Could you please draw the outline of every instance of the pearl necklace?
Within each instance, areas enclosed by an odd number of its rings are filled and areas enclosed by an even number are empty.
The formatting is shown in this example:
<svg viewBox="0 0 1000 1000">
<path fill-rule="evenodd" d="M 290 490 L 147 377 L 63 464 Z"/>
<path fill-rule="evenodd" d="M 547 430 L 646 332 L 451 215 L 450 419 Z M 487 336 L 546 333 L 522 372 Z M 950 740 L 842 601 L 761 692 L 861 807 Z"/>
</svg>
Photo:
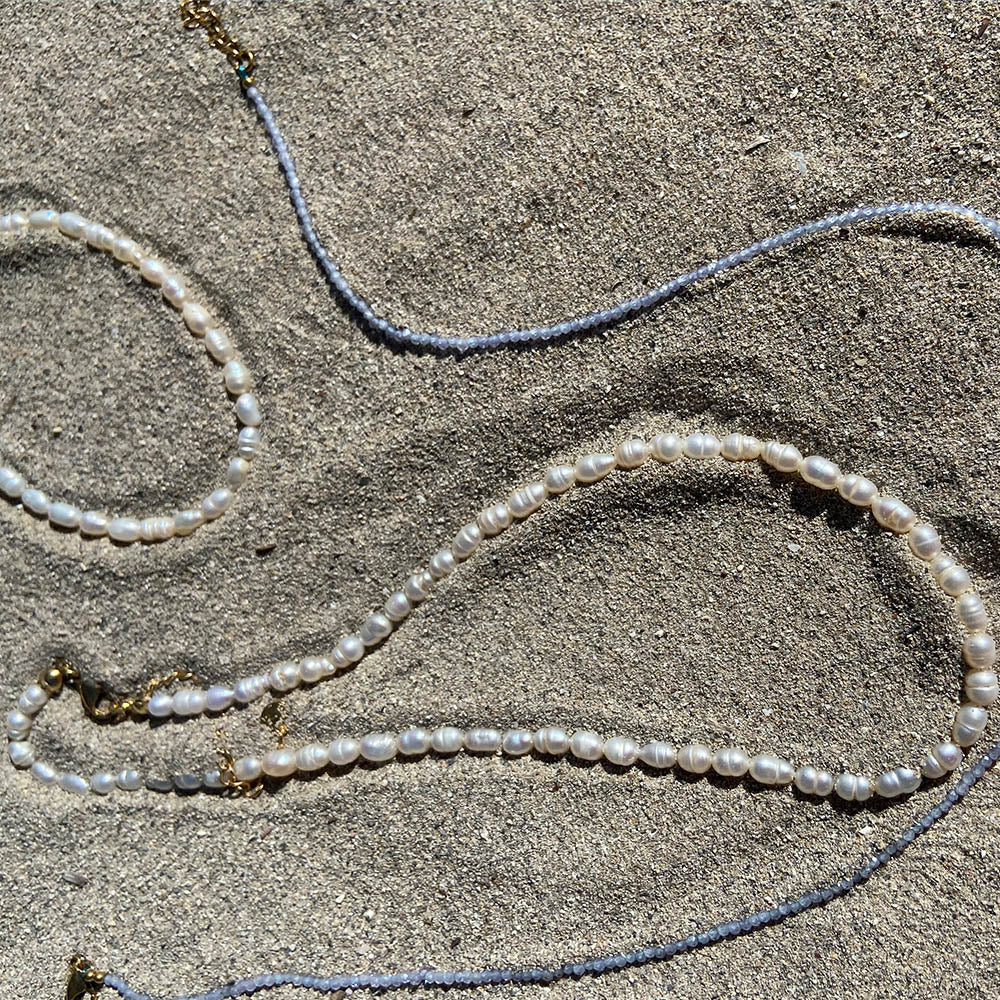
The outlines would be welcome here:
<svg viewBox="0 0 1000 1000">
<path fill-rule="evenodd" d="M 86 538 L 108 537 L 116 543 L 159 542 L 177 536 L 189 535 L 202 525 L 221 516 L 231 506 L 235 491 L 246 481 L 251 461 L 261 446 L 261 409 L 252 390 L 253 379 L 247 367 L 239 360 L 230 337 L 217 324 L 206 309 L 190 296 L 186 282 L 153 256 L 143 253 L 135 242 L 73 212 L 40 210 L 29 213 L 17 212 L 0 217 L 0 236 L 18 236 L 28 234 L 51 234 L 86 243 L 90 248 L 110 254 L 118 261 L 137 270 L 145 284 L 159 289 L 164 302 L 178 312 L 190 334 L 203 339 L 208 356 L 221 367 L 225 389 L 235 399 L 235 412 L 241 427 L 237 442 L 237 454 L 228 465 L 224 486 L 217 488 L 196 505 L 169 515 L 139 517 L 111 516 L 99 510 L 84 511 L 72 503 L 51 499 L 44 491 L 29 486 L 22 474 L 9 466 L 0 467 L 0 490 L 9 500 L 58 529 L 80 532 Z"/>
<path fill-rule="evenodd" d="M 874 794 L 885 799 L 911 794 L 925 779 L 937 780 L 960 765 L 963 751 L 984 735 L 989 707 L 998 699 L 997 652 L 981 598 L 972 590 L 968 571 L 943 551 L 939 534 L 900 499 L 880 491 L 870 479 L 841 471 L 835 463 L 814 454 L 804 458 L 795 446 L 736 433 L 722 438 L 700 431 L 684 438 L 665 432 L 647 442 L 634 438 L 621 442 L 613 453 L 585 455 L 574 464 L 550 467 L 541 479 L 515 491 L 506 502 L 486 507 L 430 559 L 426 569 L 416 572 L 354 631 L 340 639 L 331 653 L 278 664 L 265 673 L 239 678 L 231 686 L 185 687 L 170 694 L 156 681 L 142 695 L 102 708 L 103 693 L 84 684 L 73 667 L 56 666 L 24 691 L 7 720 L 10 760 L 42 782 L 74 793 L 149 790 L 188 792 L 229 788 L 256 795 L 265 780 L 312 775 L 331 766 L 345 767 L 360 759 L 376 764 L 433 753 L 523 756 L 532 752 L 553 758 L 568 754 L 585 763 L 602 760 L 623 768 L 640 763 L 655 771 L 675 767 L 691 774 L 715 773 L 777 787 L 794 786 L 804 794 L 864 802 Z M 534 731 L 483 726 L 464 731 L 452 726 L 339 737 L 326 744 L 311 743 L 294 750 L 283 745 L 260 756 L 233 757 L 221 750 L 219 766 L 206 772 L 142 778 L 135 769 L 99 772 L 88 779 L 36 759 L 29 737 L 36 716 L 67 681 L 78 687 L 89 713 L 120 719 L 126 715 L 187 718 L 207 713 L 219 715 L 237 705 L 251 704 L 269 692 L 279 696 L 301 685 L 318 683 L 358 663 L 385 640 L 434 589 L 489 539 L 526 520 L 547 502 L 577 486 L 595 484 L 616 470 L 631 472 L 652 461 L 667 466 L 683 459 L 700 463 L 723 460 L 733 463 L 762 462 L 784 474 L 796 474 L 817 489 L 837 494 L 851 505 L 868 509 L 879 526 L 906 539 L 911 554 L 926 566 L 944 594 L 955 600 L 957 612 L 967 631 L 961 650 L 966 664 L 965 701 L 956 712 L 949 739 L 935 744 L 916 766 L 901 765 L 872 777 L 848 772 L 836 775 L 808 763 L 797 766 L 775 753 L 749 754 L 739 747 L 711 748 L 697 741 L 678 747 L 661 739 L 641 746 L 627 734 L 605 737 L 591 731 L 570 732 L 554 724 Z M 191 675 L 177 675 L 166 680 L 191 680 Z"/>
</svg>

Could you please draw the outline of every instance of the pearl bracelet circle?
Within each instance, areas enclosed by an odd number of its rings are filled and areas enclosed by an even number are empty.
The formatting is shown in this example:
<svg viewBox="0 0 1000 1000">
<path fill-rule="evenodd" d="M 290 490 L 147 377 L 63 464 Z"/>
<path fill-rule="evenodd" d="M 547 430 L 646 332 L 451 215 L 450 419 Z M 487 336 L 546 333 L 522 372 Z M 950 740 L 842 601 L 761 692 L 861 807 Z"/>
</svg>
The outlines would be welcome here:
<svg viewBox="0 0 1000 1000">
<path fill-rule="evenodd" d="M 680 460 L 744 462 L 758 460 L 783 473 L 796 474 L 817 489 L 838 493 L 847 503 L 870 510 L 878 525 L 906 539 L 910 552 L 926 566 L 942 591 L 956 602 L 957 613 L 967 632 L 961 649 L 966 665 L 965 700 L 956 713 L 949 738 L 930 749 L 917 766 L 899 766 L 873 777 L 845 772 L 837 775 L 809 764 L 798 766 L 770 752 L 752 756 L 736 746 L 714 749 L 697 742 L 678 747 L 659 739 L 641 746 L 629 736 L 603 737 L 592 731 L 569 732 L 555 725 L 532 730 L 442 726 L 432 731 L 416 726 L 399 733 L 377 732 L 289 749 L 282 746 L 261 756 L 243 756 L 233 763 L 234 778 L 247 783 L 321 771 L 328 766 L 346 766 L 360 759 L 374 763 L 435 753 L 504 754 L 512 758 L 532 752 L 628 766 L 641 762 L 655 771 L 676 766 L 692 775 L 713 772 L 732 779 L 747 776 L 766 786 L 794 786 L 804 794 L 862 802 L 873 796 L 892 798 L 913 793 L 925 778 L 935 780 L 958 768 L 965 749 L 980 740 L 988 721 L 988 707 L 998 700 L 997 653 L 982 600 L 972 589 L 968 571 L 943 551 L 938 533 L 899 498 L 881 492 L 871 480 L 855 474 L 843 474 L 835 463 L 816 455 L 804 456 L 792 445 L 734 433 L 722 438 L 701 431 L 685 437 L 663 432 L 648 442 L 633 438 L 620 443 L 613 454 L 589 454 L 572 465 L 552 466 L 540 480 L 514 492 L 506 502 L 487 507 L 460 529 L 450 544 L 439 551 L 352 634 L 343 637 L 328 656 L 310 656 L 277 665 L 267 673 L 240 678 L 232 685 L 155 692 L 144 708 L 154 719 L 223 713 L 235 705 L 256 702 L 269 691 L 279 695 L 306 683 L 316 683 L 360 661 L 369 650 L 383 642 L 428 594 L 489 538 L 502 533 L 575 485 L 595 483 L 617 470 L 635 470 L 652 459 L 666 465 Z M 90 780 L 37 761 L 29 739 L 34 720 L 51 695 L 38 683 L 29 685 L 7 719 L 10 759 L 17 768 L 29 769 L 37 780 L 72 792 L 106 794 L 114 790 L 191 791 L 224 787 L 218 770 L 144 779 L 133 769 L 95 774 Z"/>
<path fill-rule="evenodd" d="M 231 506 L 235 491 L 245 482 L 251 462 L 261 447 L 261 414 L 249 370 L 238 357 L 230 337 L 216 323 L 207 310 L 189 295 L 185 282 L 154 257 L 143 253 L 135 242 L 73 212 L 58 213 L 49 209 L 29 213 L 17 212 L 0 217 L 0 235 L 19 235 L 31 232 L 47 232 L 82 241 L 95 250 L 107 252 L 126 265 L 136 268 L 146 284 L 160 289 L 163 300 L 177 312 L 192 335 L 203 339 L 208 356 L 221 367 L 225 389 L 235 399 L 235 411 L 241 427 L 238 435 L 237 450 L 226 471 L 225 485 L 214 490 L 197 505 L 170 515 L 141 517 L 108 515 L 98 510 L 84 511 L 72 504 L 52 499 L 42 490 L 29 486 L 22 474 L 10 467 L 0 467 L 0 490 L 8 499 L 60 529 L 77 531 L 90 538 L 106 536 L 119 543 L 164 541 L 175 536 L 188 536 L 202 525 L 221 516 Z"/>
</svg>

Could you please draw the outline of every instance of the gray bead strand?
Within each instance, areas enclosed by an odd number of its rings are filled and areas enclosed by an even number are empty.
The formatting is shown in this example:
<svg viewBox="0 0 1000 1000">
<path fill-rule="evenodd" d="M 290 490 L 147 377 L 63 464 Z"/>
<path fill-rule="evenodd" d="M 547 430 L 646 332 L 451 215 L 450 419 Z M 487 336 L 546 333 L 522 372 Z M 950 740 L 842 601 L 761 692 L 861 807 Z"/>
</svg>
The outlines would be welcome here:
<svg viewBox="0 0 1000 1000">
<path fill-rule="evenodd" d="M 251 85 L 244 91 L 265 129 L 278 160 L 304 240 L 337 300 L 373 336 L 400 348 L 443 354 L 466 354 L 555 341 L 609 329 L 661 305 L 682 290 L 798 240 L 840 228 L 898 216 L 929 213 L 953 215 L 981 226 L 995 238 L 1000 240 L 1000 222 L 962 204 L 945 201 L 892 202 L 876 206 L 861 206 L 807 223 L 763 239 L 743 249 L 718 258 L 641 295 L 586 315 L 544 326 L 464 337 L 427 334 L 400 327 L 377 315 L 371 305 L 354 290 L 329 255 L 315 229 L 290 152 L 273 115 L 259 90 Z"/>
<path fill-rule="evenodd" d="M 325 978 L 289 973 L 265 973 L 221 986 L 209 992 L 188 997 L 182 1000 L 224 1000 L 251 995 L 277 986 L 292 985 L 323 993 L 350 989 L 377 992 L 416 987 L 478 986 L 523 983 L 550 983 L 556 980 L 601 974 L 663 960 L 731 938 L 752 933 L 829 902 L 854 890 L 946 815 L 1000 759 L 999 741 L 947 792 L 938 804 L 906 828 L 898 838 L 852 873 L 831 884 L 814 889 L 779 905 L 715 925 L 703 931 L 660 945 L 559 966 L 524 969 L 503 968 L 453 971 L 419 970 L 388 974 L 368 973 Z M 108 973 L 103 984 L 126 1000 L 155 1000 L 151 996 L 134 990 L 120 977 Z"/>
</svg>

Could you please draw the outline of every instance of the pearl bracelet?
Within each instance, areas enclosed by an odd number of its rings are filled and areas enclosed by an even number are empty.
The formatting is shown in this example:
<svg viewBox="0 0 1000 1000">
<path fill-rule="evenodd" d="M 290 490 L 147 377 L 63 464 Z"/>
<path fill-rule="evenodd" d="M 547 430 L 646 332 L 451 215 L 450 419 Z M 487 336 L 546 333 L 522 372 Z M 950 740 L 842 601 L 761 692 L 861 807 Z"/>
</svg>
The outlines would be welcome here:
<svg viewBox="0 0 1000 1000">
<path fill-rule="evenodd" d="M 312 774 L 331 766 L 341 768 L 361 759 L 375 764 L 433 753 L 455 753 L 563 756 L 627 767 L 640 763 L 655 771 L 675 767 L 697 776 L 711 771 L 732 779 L 746 776 L 764 786 L 794 786 L 804 794 L 862 802 L 874 795 L 888 799 L 913 793 L 924 779 L 939 779 L 959 766 L 965 749 L 981 739 L 988 721 L 988 707 L 998 699 L 997 653 L 981 598 L 972 591 L 968 571 L 944 552 L 937 532 L 900 499 L 880 491 L 870 479 L 854 474 L 843 474 L 835 463 L 816 455 L 804 456 L 792 445 L 733 433 L 722 438 L 699 431 L 684 438 L 665 432 L 649 441 L 626 439 L 612 453 L 585 455 L 574 464 L 551 467 L 542 479 L 514 492 L 506 502 L 489 506 L 458 531 L 450 545 L 440 550 L 353 633 L 343 637 L 330 654 L 279 664 L 266 673 L 240 678 L 233 685 L 151 692 L 141 702 L 140 713 L 159 718 L 215 714 L 325 679 L 359 662 L 371 649 L 381 644 L 434 589 L 489 538 L 501 534 L 574 486 L 595 483 L 617 470 L 632 471 L 652 460 L 667 465 L 679 460 L 747 462 L 757 460 L 783 473 L 796 474 L 817 489 L 837 493 L 850 504 L 869 509 L 878 525 L 906 539 L 911 554 L 925 565 L 943 592 L 955 601 L 958 615 L 968 632 L 961 648 L 966 665 L 965 701 L 956 712 L 949 739 L 934 745 L 916 766 L 901 765 L 873 777 L 846 772 L 836 775 L 808 763 L 797 766 L 773 753 L 750 754 L 737 747 L 711 748 L 697 741 L 678 747 L 659 740 L 641 745 L 626 734 L 607 738 L 591 731 L 570 732 L 556 725 L 534 730 L 479 727 L 464 731 L 449 725 L 430 730 L 417 725 L 400 733 L 378 732 L 290 749 L 282 746 L 260 756 L 245 756 L 201 775 L 192 772 L 145 780 L 133 769 L 99 773 L 88 779 L 36 760 L 29 738 L 34 718 L 60 686 L 29 685 L 7 720 L 10 758 L 16 767 L 29 769 L 36 779 L 72 792 L 106 794 L 115 789 L 189 792 L 233 785 L 258 786 L 263 779 Z"/>
<path fill-rule="evenodd" d="M 45 232 L 84 242 L 94 250 L 107 252 L 124 264 L 137 269 L 144 282 L 160 290 L 163 300 L 177 312 L 192 335 L 203 338 L 207 354 L 222 370 L 225 389 L 234 400 L 237 419 L 241 426 L 237 442 L 237 453 L 227 468 L 225 484 L 212 492 L 197 505 L 170 515 L 140 517 L 110 516 L 99 510 L 84 511 L 70 503 L 51 499 L 44 491 L 29 486 L 23 475 L 10 467 L 0 467 L 0 493 L 57 529 L 76 531 L 89 538 L 106 536 L 117 543 L 156 542 L 193 533 L 200 526 L 221 516 L 233 503 L 234 493 L 246 480 L 252 459 L 261 448 L 261 414 L 250 372 L 238 357 L 229 335 L 220 329 L 207 310 L 190 296 L 185 281 L 154 257 L 143 253 L 135 242 L 75 213 L 41 210 L 30 213 L 17 212 L 0 217 L 0 236 Z"/>
</svg>

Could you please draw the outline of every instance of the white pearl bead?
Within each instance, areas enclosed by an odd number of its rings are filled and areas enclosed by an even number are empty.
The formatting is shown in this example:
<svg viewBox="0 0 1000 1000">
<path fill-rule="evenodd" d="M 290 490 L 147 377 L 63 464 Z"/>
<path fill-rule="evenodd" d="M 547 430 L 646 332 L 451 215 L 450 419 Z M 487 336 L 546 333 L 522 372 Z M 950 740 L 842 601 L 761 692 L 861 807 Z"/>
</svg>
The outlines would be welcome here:
<svg viewBox="0 0 1000 1000">
<path fill-rule="evenodd" d="M 22 738 L 18 734 L 25 734 L 31 729 L 32 723 L 32 719 L 30 715 L 18 709 L 15 709 L 7 714 L 6 719 L 8 736 L 12 739 Z"/>
<path fill-rule="evenodd" d="M 969 631 L 983 631 L 989 623 L 984 604 L 978 594 L 973 592 L 965 592 L 957 600 L 957 609 L 960 619 Z"/>
<path fill-rule="evenodd" d="M 427 753 L 431 747 L 431 734 L 425 728 L 413 727 L 399 734 L 397 741 L 399 753 L 405 756 L 417 756 Z"/>
<path fill-rule="evenodd" d="M 174 711 L 174 701 L 173 696 L 166 692 L 154 692 L 149 699 L 146 708 L 147 712 L 151 717 L 158 718 L 165 718 L 171 716 Z"/>
<path fill-rule="evenodd" d="M 194 716 L 202 714 L 206 707 L 206 700 L 205 691 L 198 689 L 183 689 L 176 692 L 173 696 L 173 705 L 174 713 L 179 716 Z"/>
<path fill-rule="evenodd" d="M 304 656 L 299 665 L 299 670 L 302 682 L 308 684 L 314 683 L 330 675 L 335 672 L 332 663 L 320 656 Z"/>
<path fill-rule="evenodd" d="M 397 741 L 393 734 L 386 732 L 377 732 L 365 735 L 361 741 L 361 756 L 367 761 L 379 763 L 387 761 L 395 757 L 397 750 Z"/>
<path fill-rule="evenodd" d="M 26 487 L 26 482 L 23 476 L 9 468 L 0 468 L 0 490 L 9 498 L 13 500 L 19 499 L 23 493 Z"/>
<path fill-rule="evenodd" d="M 511 756 L 522 756 L 532 751 L 535 745 L 534 734 L 527 730 L 507 730 L 503 735 L 501 749 L 504 754 Z"/>
<path fill-rule="evenodd" d="M 654 741 L 642 746 L 637 758 L 651 768 L 662 769 L 673 767 L 677 760 L 677 751 L 672 745 L 663 741 Z"/>
<path fill-rule="evenodd" d="M 314 743 L 301 747 L 295 754 L 295 764 L 297 769 L 304 772 L 313 772 L 325 768 L 330 762 L 329 752 L 327 746 Z"/>
<path fill-rule="evenodd" d="M 535 482 L 515 492 L 507 501 L 507 506 L 514 518 L 522 519 L 527 517 L 538 509 L 543 504 L 547 494 L 546 488 L 542 482 Z"/>
<path fill-rule="evenodd" d="M 142 259 L 142 255 L 138 246 L 133 240 L 123 237 L 119 237 L 114 240 L 111 250 L 112 254 L 118 261 L 135 267 L 139 267 Z"/>
<path fill-rule="evenodd" d="M 161 285 L 161 294 L 165 301 L 178 310 L 182 308 L 187 294 L 179 276 L 173 275 L 168 275 L 163 281 Z"/>
<path fill-rule="evenodd" d="M 916 520 L 916 513 L 899 499 L 889 495 L 880 495 L 872 504 L 872 512 L 876 520 L 884 527 L 896 533 L 905 533 L 912 528 Z"/>
<path fill-rule="evenodd" d="M 539 753 L 548 755 L 559 756 L 567 753 L 570 746 L 570 737 L 564 729 L 557 727 L 544 727 L 536 731 L 534 735 L 534 746 Z"/>
<path fill-rule="evenodd" d="M 112 540 L 123 543 L 131 543 L 137 541 L 141 536 L 141 525 L 137 519 L 129 517 L 120 517 L 111 520 L 108 526 L 108 534 Z"/>
<path fill-rule="evenodd" d="M 96 249 L 103 249 L 103 245 L 105 241 L 105 233 L 111 233 L 101 223 L 89 222 L 84 229 L 83 238 L 88 245 Z"/>
<path fill-rule="evenodd" d="M 173 517 L 165 516 L 156 516 L 143 519 L 140 523 L 141 540 L 145 542 L 154 542 L 163 541 L 173 537 L 176 532 L 176 525 Z"/>
<path fill-rule="evenodd" d="M 895 797 L 902 794 L 898 776 L 894 770 L 880 774 L 876 778 L 874 784 L 874 790 L 876 794 L 884 798 L 888 798 Z"/>
<path fill-rule="evenodd" d="M 715 752 L 712 758 L 712 767 L 720 776 L 729 777 L 740 777 L 748 772 L 750 763 L 749 756 L 741 749 L 733 747 L 726 747 Z"/>
<path fill-rule="evenodd" d="M 271 690 L 279 692 L 289 691 L 297 687 L 301 681 L 298 663 L 290 661 L 279 664 L 268 673 L 268 684 Z"/>
<path fill-rule="evenodd" d="M 246 704 L 261 698 L 268 689 L 266 675 L 255 675 L 239 679 L 234 686 L 234 692 L 236 701 L 242 704 Z"/>
<path fill-rule="evenodd" d="M 233 491 L 226 487 L 222 487 L 215 490 L 201 502 L 201 510 L 207 520 L 214 520 L 221 516 L 230 506 L 234 497 Z"/>
<path fill-rule="evenodd" d="M 761 784 L 770 785 L 787 785 L 794 779 L 794 769 L 790 762 L 767 753 L 754 756 L 750 761 L 749 772 L 752 778 Z"/>
<path fill-rule="evenodd" d="M 236 697 L 234 689 L 221 685 L 213 685 L 207 689 L 206 693 L 205 706 L 207 711 L 215 713 L 223 712 L 230 708 L 235 701 Z"/>
<path fill-rule="evenodd" d="M 386 617 L 392 622 L 398 623 L 407 617 L 412 609 L 412 606 L 409 600 L 403 592 L 396 592 L 390 596 L 386 603 L 384 610 Z"/>
<path fill-rule="evenodd" d="M 665 464 L 677 461 L 683 453 L 683 443 L 679 436 L 673 433 L 662 433 L 655 436 L 650 443 L 651 456 L 656 460 Z"/>
<path fill-rule="evenodd" d="M 721 456 L 730 461 L 749 461 L 758 459 L 761 454 L 762 444 L 756 437 L 735 433 L 723 437 L 721 444 Z"/>
<path fill-rule="evenodd" d="M 83 238 L 88 221 L 78 214 L 71 212 L 64 212 L 59 215 L 57 224 L 59 232 L 68 237 L 73 238 Z"/>
<path fill-rule="evenodd" d="M 911 551 L 921 559 L 930 560 L 937 556 L 941 551 L 941 541 L 938 532 L 929 524 L 923 523 L 914 525 L 908 533 L 908 541 Z"/>
<path fill-rule="evenodd" d="M 843 773 L 836 778 L 834 789 L 839 797 L 847 801 L 866 801 L 871 795 L 871 785 L 867 777 Z"/>
<path fill-rule="evenodd" d="M 639 748 L 635 741 L 626 737 L 614 737 L 603 743 L 603 756 L 612 764 L 625 767 L 633 765 L 638 758 Z"/>
<path fill-rule="evenodd" d="M 482 727 L 472 729 L 465 733 L 464 742 L 465 748 L 472 752 L 494 752 L 499 749 L 502 739 L 502 733 L 497 729 Z"/>
<path fill-rule="evenodd" d="M 350 663 L 355 663 L 361 660 L 365 653 L 365 647 L 359 635 L 355 634 L 351 634 L 342 638 L 339 642 L 336 648 L 347 660 Z"/>
<path fill-rule="evenodd" d="M 438 753 L 447 754 L 455 753 L 462 749 L 464 742 L 464 734 L 459 728 L 447 726 L 435 729 L 431 735 L 433 749 Z"/>
<path fill-rule="evenodd" d="M 451 551 L 447 549 L 440 549 L 432 558 L 429 564 L 429 572 L 434 580 L 439 580 L 449 575 L 455 570 L 457 563 Z"/>
<path fill-rule="evenodd" d="M 838 491 L 843 498 L 855 506 L 864 507 L 871 506 L 879 496 L 878 489 L 872 481 L 862 476 L 854 474 L 848 474 L 843 477 L 838 486 Z"/>
<path fill-rule="evenodd" d="M 827 771 L 818 769 L 810 765 L 805 765 L 795 772 L 794 782 L 797 788 L 805 794 L 823 797 L 828 796 L 833 790 L 834 780 L 832 775 Z"/>
<path fill-rule="evenodd" d="M 482 541 L 483 536 L 482 531 L 478 525 L 473 522 L 464 526 L 457 534 L 452 545 L 452 553 L 457 560 L 466 560 L 478 548 Z"/>
<path fill-rule="evenodd" d="M 968 673 L 965 678 L 965 690 L 968 700 L 975 705 L 988 707 L 995 703 L 1000 695 L 1000 687 L 998 687 L 998 676 L 996 672 L 991 670 L 976 670 Z"/>
<path fill-rule="evenodd" d="M 393 623 L 386 615 L 379 613 L 374 613 L 367 618 L 359 630 L 359 636 L 366 647 L 376 645 L 390 635 L 393 629 Z"/>
<path fill-rule="evenodd" d="M 967 570 L 958 564 L 946 567 L 937 577 L 938 583 L 944 593 L 953 597 L 959 596 L 971 587 L 971 579 Z"/>
<path fill-rule="evenodd" d="M 250 393 L 243 393 L 237 399 L 235 405 L 238 420 L 245 426 L 256 427 L 260 425 L 262 418 L 258 401 L 254 394 Z"/>
<path fill-rule="evenodd" d="M 226 333 L 216 328 L 210 328 L 205 333 L 204 337 L 206 351 L 215 362 L 224 365 L 235 358 L 235 347 Z"/>
<path fill-rule="evenodd" d="M 703 460 L 718 457 L 721 453 L 721 443 L 718 438 L 711 434 L 698 432 L 688 435 L 684 441 L 683 448 L 684 455 L 689 458 Z"/>
<path fill-rule="evenodd" d="M 763 444 L 761 455 L 764 461 L 779 471 L 787 473 L 793 473 L 798 471 L 803 461 L 801 453 L 795 446 L 771 440 Z"/>
<path fill-rule="evenodd" d="M 206 518 L 204 512 L 200 509 L 191 509 L 181 511 L 174 515 L 175 534 L 183 537 L 192 534 L 195 530 L 206 522 Z"/>
<path fill-rule="evenodd" d="M 30 771 L 32 776 L 44 786 L 49 786 L 53 784 L 57 781 L 59 776 L 57 771 L 49 765 L 43 762 L 36 760 L 32 765 Z"/>
<path fill-rule="evenodd" d="M 82 513 L 78 507 L 64 502 L 55 502 L 50 505 L 48 512 L 49 521 L 53 524 L 65 528 L 79 528 L 82 517 Z"/>
<path fill-rule="evenodd" d="M 18 710 L 28 716 L 33 716 L 47 704 L 49 696 L 39 684 L 33 683 L 28 685 L 20 697 L 17 704 Z"/>
<path fill-rule="evenodd" d="M 603 454 L 591 454 L 582 457 L 575 463 L 574 474 L 577 482 L 587 484 L 596 482 L 604 478 L 616 467 L 615 455 Z"/>
<path fill-rule="evenodd" d="M 26 741 L 11 741 L 8 745 L 8 751 L 10 759 L 13 765 L 18 768 L 30 768 L 34 762 L 34 751 L 30 744 Z"/>
<path fill-rule="evenodd" d="M 251 373 L 243 363 L 237 360 L 231 360 L 225 364 L 222 370 L 225 385 L 228 392 L 235 396 L 249 392 L 253 384 Z"/>
<path fill-rule="evenodd" d="M 81 533 L 90 536 L 99 537 L 107 535 L 110 524 L 110 519 L 105 515 L 98 511 L 87 511 L 82 514 L 79 526 Z"/>
<path fill-rule="evenodd" d="M 250 469 L 250 465 L 248 461 L 240 457 L 235 457 L 231 459 L 227 468 L 226 478 L 227 486 L 234 490 L 243 485 L 247 478 Z"/>
<path fill-rule="evenodd" d="M 572 466 L 563 465 L 550 468 L 544 476 L 543 484 L 548 494 L 557 495 L 564 493 L 574 485 L 576 480 L 575 472 Z"/>
<path fill-rule="evenodd" d="M 240 431 L 238 437 L 238 446 L 237 450 L 240 457 L 250 460 L 256 456 L 260 450 L 262 441 L 261 433 L 259 428 L 249 427 L 243 427 Z"/>
<path fill-rule="evenodd" d="M 344 737 L 332 741 L 327 748 L 330 761 L 334 766 L 346 766 L 356 761 L 361 753 L 361 744 L 359 740 L 348 737 Z"/>
<path fill-rule="evenodd" d="M 191 333 L 197 336 L 204 336 L 211 327 L 213 322 L 207 311 L 199 304 L 192 302 L 185 302 L 182 311 L 182 318 Z"/>
<path fill-rule="evenodd" d="M 677 763 L 680 768 L 690 773 L 703 774 L 712 768 L 713 754 L 709 747 L 702 744 L 689 744 L 680 748 L 677 753 Z"/>
<path fill-rule="evenodd" d="M 31 228 L 39 230 L 49 230 L 58 227 L 58 213 L 52 210 L 36 210 L 28 215 L 28 223 Z"/>
<path fill-rule="evenodd" d="M 100 795 L 108 795 L 115 789 L 116 785 L 115 775 L 107 772 L 100 772 L 91 776 L 90 783 L 90 788 L 93 793 Z"/>
<path fill-rule="evenodd" d="M 133 769 L 123 769 L 117 775 L 115 779 L 117 787 L 121 790 L 126 791 L 135 791 L 140 789 L 143 783 L 141 777 L 137 771 Z"/>
<path fill-rule="evenodd" d="M 145 281 L 154 286 L 161 286 L 166 277 L 166 270 L 163 264 L 155 258 L 149 257 L 143 257 L 139 264 L 139 272 L 141 276 Z"/>
<path fill-rule="evenodd" d="M 486 537 L 496 536 L 509 527 L 512 522 L 512 515 L 506 504 L 498 504 L 485 509 L 477 516 L 477 524 Z"/>
<path fill-rule="evenodd" d="M 89 784 L 85 779 L 78 775 L 66 773 L 60 776 L 58 780 L 59 787 L 65 791 L 73 794 L 84 795 L 89 791 Z"/>
<path fill-rule="evenodd" d="M 24 508 L 37 515 L 44 517 L 48 515 L 51 505 L 50 501 L 46 494 L 40 490 L 32 488 L 28 488 L 23 491 L 21 495 L 21 502 Z"/>
<path fill-rule="evenodd" d="M 831 490 L 835 489 L 841 477 L 840 469 L 836 464 L 818 455 L 811 455 L 803 459 L 800 469 L 800 473 L 803 479 L 812 485 L 825 490 Z"/>
<path fill-rule="evenodd" d="M 265 753 L 262 760 L 262 767 L 264 774 L 273 777 L 285 777 L 294 773 L 297 767 L 296 754 L 289 749 L 279 748 Z"/>
<path fill-rule="evenodd" d="M 633 438 L 621 442 L 616 446 L 614 458 L 619 468 L 629 470 L 637 468 L 644 464 L 650 457 L 650 450 L 646 442 L 638 438 Z"/>
<path fill-rule="evenodd" d="M 982 736 L 988 721 L 988 713 L 986 709 L 978 705 L 964 704 L 959 709 L 956 715 L 952 733 L 952 740 L 961 747 L 968 747 L 975 743 Z"/>
<path fill-rule="evenodd" d="M 954 770 L 962 763 L 962 749 L 952 742 L 945 742 L 938 745 L 926 755 L 921 765 L 922 773 L 927 777 L 933 779 L 939 778 Z"/>
<path fill-rule="evenodd" d="M 263 773 L 263 762 L 260 757 L 246 756 L 235 760 L 232 768 L 234 777 L 239 781 L 244 782 L 251 782 L 255 781 L 261 777 Z"/>
<path fill-rule="evenodd" d="M 590 761 L 599 760 L 603 755 L 603 741 L 599 735 L 592 731 L 576 731 L 570 739 L 570 751 L 573 756 L 581 760 Z"/>
<path fill-rule="evenodd" d="M 428 572 L 420 572 L 410 576 L 404 583 L 403 592 L 409 601 L 414 605 L 423 601 L 428 597 L 433 588 L 433 579 Z"/>
</svg>

